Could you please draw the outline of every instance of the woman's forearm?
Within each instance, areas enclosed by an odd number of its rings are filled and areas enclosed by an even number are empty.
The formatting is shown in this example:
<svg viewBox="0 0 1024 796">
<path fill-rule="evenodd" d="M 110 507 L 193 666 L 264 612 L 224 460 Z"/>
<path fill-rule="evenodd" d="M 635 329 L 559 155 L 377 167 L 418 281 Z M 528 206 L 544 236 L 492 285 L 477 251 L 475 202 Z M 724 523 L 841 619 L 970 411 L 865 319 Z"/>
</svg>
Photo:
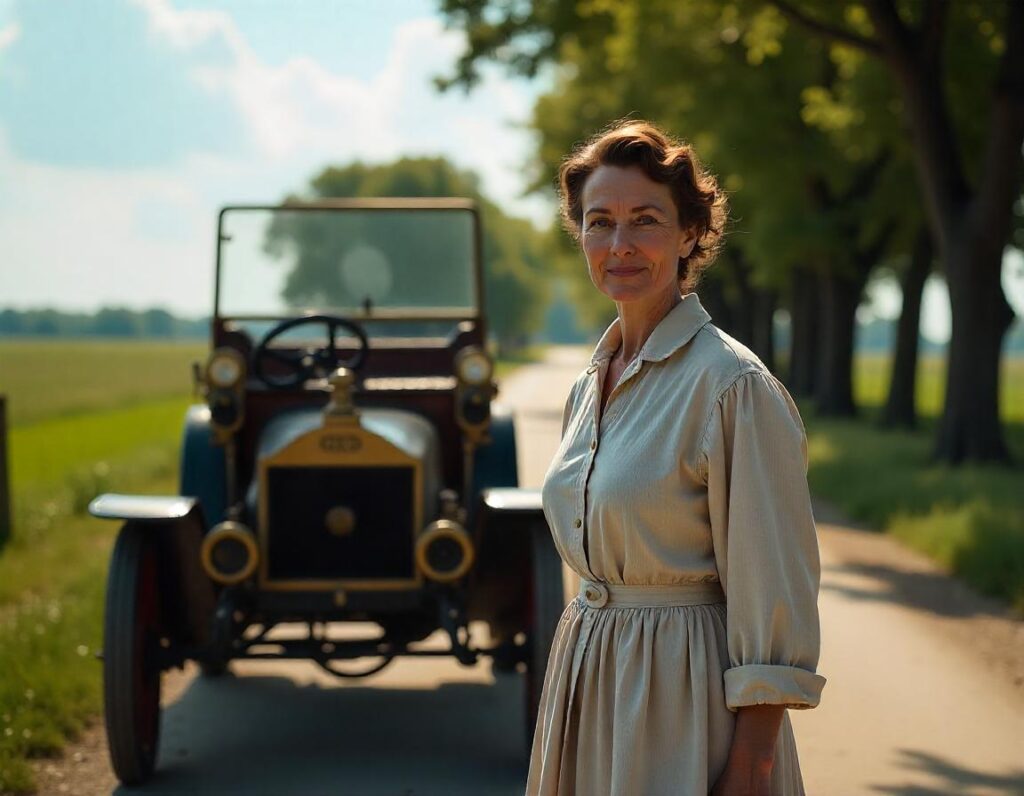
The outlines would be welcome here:
<svg viewBox="0 0 1024 796">
<path fill-rule="evenodd" d="M 730 761 L 742 762 L 753 767 L 771 769 L 774 759 L 776 744 L 785 709 L 782 705 L 754 705 L 738 708 L 732 744 L 730 751 Z"/>
</svg>

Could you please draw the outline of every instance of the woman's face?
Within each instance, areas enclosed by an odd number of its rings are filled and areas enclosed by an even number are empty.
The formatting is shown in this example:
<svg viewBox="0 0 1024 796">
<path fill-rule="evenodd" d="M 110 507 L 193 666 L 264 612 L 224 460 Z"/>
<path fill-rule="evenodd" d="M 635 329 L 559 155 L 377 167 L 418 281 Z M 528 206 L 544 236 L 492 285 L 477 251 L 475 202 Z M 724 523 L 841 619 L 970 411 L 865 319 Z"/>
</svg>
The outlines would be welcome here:
<svg viewBox="0 0 1024 796">
<path fill-rule="evenodd" d="M 688 257 L 696 241 L 694 233 L 680 228 L 677 209 L 668 186 L 651 180 L 640 168 L 601 165 L 587 178 L 582 194 L 582 245 L 592 281 L 599 290 L 616 302 L 659 300 L 679 290 L 677 275 L 679 257 Z"/>
</svg>

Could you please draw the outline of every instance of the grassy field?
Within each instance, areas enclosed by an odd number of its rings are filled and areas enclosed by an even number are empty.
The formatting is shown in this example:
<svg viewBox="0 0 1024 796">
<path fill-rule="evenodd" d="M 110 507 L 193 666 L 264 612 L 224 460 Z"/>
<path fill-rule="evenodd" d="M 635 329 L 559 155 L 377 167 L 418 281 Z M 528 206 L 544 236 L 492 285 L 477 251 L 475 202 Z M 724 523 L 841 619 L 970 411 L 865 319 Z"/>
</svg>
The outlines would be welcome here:
<svg viewBox="0 0 1024 796">
<path fill-rule="evenodd" d="M 859 355 L 855 360 L 854 377 L 854 388 L 856 401 L 859 406 L 869 409 L 883 405 L 887 396 L 891 365 L 889 355 Z M 921 358 L 918 369 L 917 387 L 915 399 L 918 410 L 924 417 L 934 417 L 940 414 L 944 398 L 945 372 L 945 360 L 942 356 L 930 355 Z M 1003 358 L 1000 387 L 1000 404 L 1004 419 L 1008 421 L 1024 421 L 1024 357 Z"/>
<path fill-rule="evenodd" d="M 205 360 L 207 348 L 205 344 L 192 341 L 186 343 L 142 341 L 115 342 L 82 340 L 22 340 L 16 341 L 0 341 L 0 393 L 7 394 L 9 422 L 16 427 L 60 416 L 125 407 L 158 398 L 187 396 L 191 389 L 191 362 Z"/>
<path fill-rule="evenodd" d="M 203 356 L 202 346 L 155 343 L 0 342 L 0 392 L 8 394 L 10 416 L 9 449 L 14 520 L 14 536 L 0 556 L 0 747 L 0 793 L 27 791 L 34 785 L 26 759 L 53 753 L 101 711 L 100 666 L 94 655 L 101 645 L 102 602 L 108 555 L 117 525 L 86 517 L 85 508 L 94 494 L 112 487 L 126 491 L 170 493 L 176 489 L 177 448 L 190 389 L 190 362 Z"/>
<path fill-rule="evenodd" d="M 888 359 L 883 357 L 859 357 L 855 368 L 855 391 L 863 416 L 854 422 L 817 419 L 810 408 L 803 410 L 809 435 L 810 481 L 813 492 L 832 501 L 853 518 L 889 533 L 930 556 L 982 592 L 1009 602 L 1020 615 L 1024 615 L 1024 472 L 1021 467 L 968 466 L 954 469 L 931 462 L 935 425 L 941 409 L 945 364 L 937 357 L 925 358 L 920 364 L 917 404 L 922 417 L 921 428 L 912 432 L 882 431 L 875 422 L 888 388 Z M 1001 403 L 1009 446 L 1018 463 L 1024 461 L 1024 359 L 1004 361 Z"/>
</svg>

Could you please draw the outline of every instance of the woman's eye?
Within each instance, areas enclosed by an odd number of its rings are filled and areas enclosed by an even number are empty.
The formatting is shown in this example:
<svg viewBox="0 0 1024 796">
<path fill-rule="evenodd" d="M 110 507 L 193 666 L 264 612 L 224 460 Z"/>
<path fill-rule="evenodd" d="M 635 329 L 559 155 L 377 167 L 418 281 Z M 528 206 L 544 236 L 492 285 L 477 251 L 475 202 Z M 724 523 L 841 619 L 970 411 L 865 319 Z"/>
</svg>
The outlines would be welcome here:
<svg viewBox="0 0 1024 796">
<path fill-rule="evenodd" d="M 653 216 L 647 215 L 642 215 L 635 220 L 638 225 L 647 225 L 656 224 L 657 220 Z"/>
<path fill-rule="evenodd" d="M 601 228 L 608 227 L 610 222 L 607 218 L 596 218 L 591 221 L 589 225 L 590 228 L 601 227 Z"/>
</svg>

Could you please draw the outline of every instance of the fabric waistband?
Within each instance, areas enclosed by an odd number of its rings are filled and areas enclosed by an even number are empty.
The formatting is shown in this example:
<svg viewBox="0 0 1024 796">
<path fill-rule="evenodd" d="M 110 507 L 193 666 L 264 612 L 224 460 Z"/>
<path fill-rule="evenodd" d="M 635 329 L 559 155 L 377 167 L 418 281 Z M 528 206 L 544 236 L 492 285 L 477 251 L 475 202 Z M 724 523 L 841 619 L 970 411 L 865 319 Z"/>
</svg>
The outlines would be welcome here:
<svg viewBox="0 0 1024 796">
<path fill-rule="evenodd" d="M 726 601 L 720 582 L 700 582 L 665 585 L 631 585 L 611 584 L 581 579 L 578 599 L 586 606 L 592 608 L 617 607 L 631 608 L 652 607 L 671 607 L 721 603 Z"/>
</svg>

